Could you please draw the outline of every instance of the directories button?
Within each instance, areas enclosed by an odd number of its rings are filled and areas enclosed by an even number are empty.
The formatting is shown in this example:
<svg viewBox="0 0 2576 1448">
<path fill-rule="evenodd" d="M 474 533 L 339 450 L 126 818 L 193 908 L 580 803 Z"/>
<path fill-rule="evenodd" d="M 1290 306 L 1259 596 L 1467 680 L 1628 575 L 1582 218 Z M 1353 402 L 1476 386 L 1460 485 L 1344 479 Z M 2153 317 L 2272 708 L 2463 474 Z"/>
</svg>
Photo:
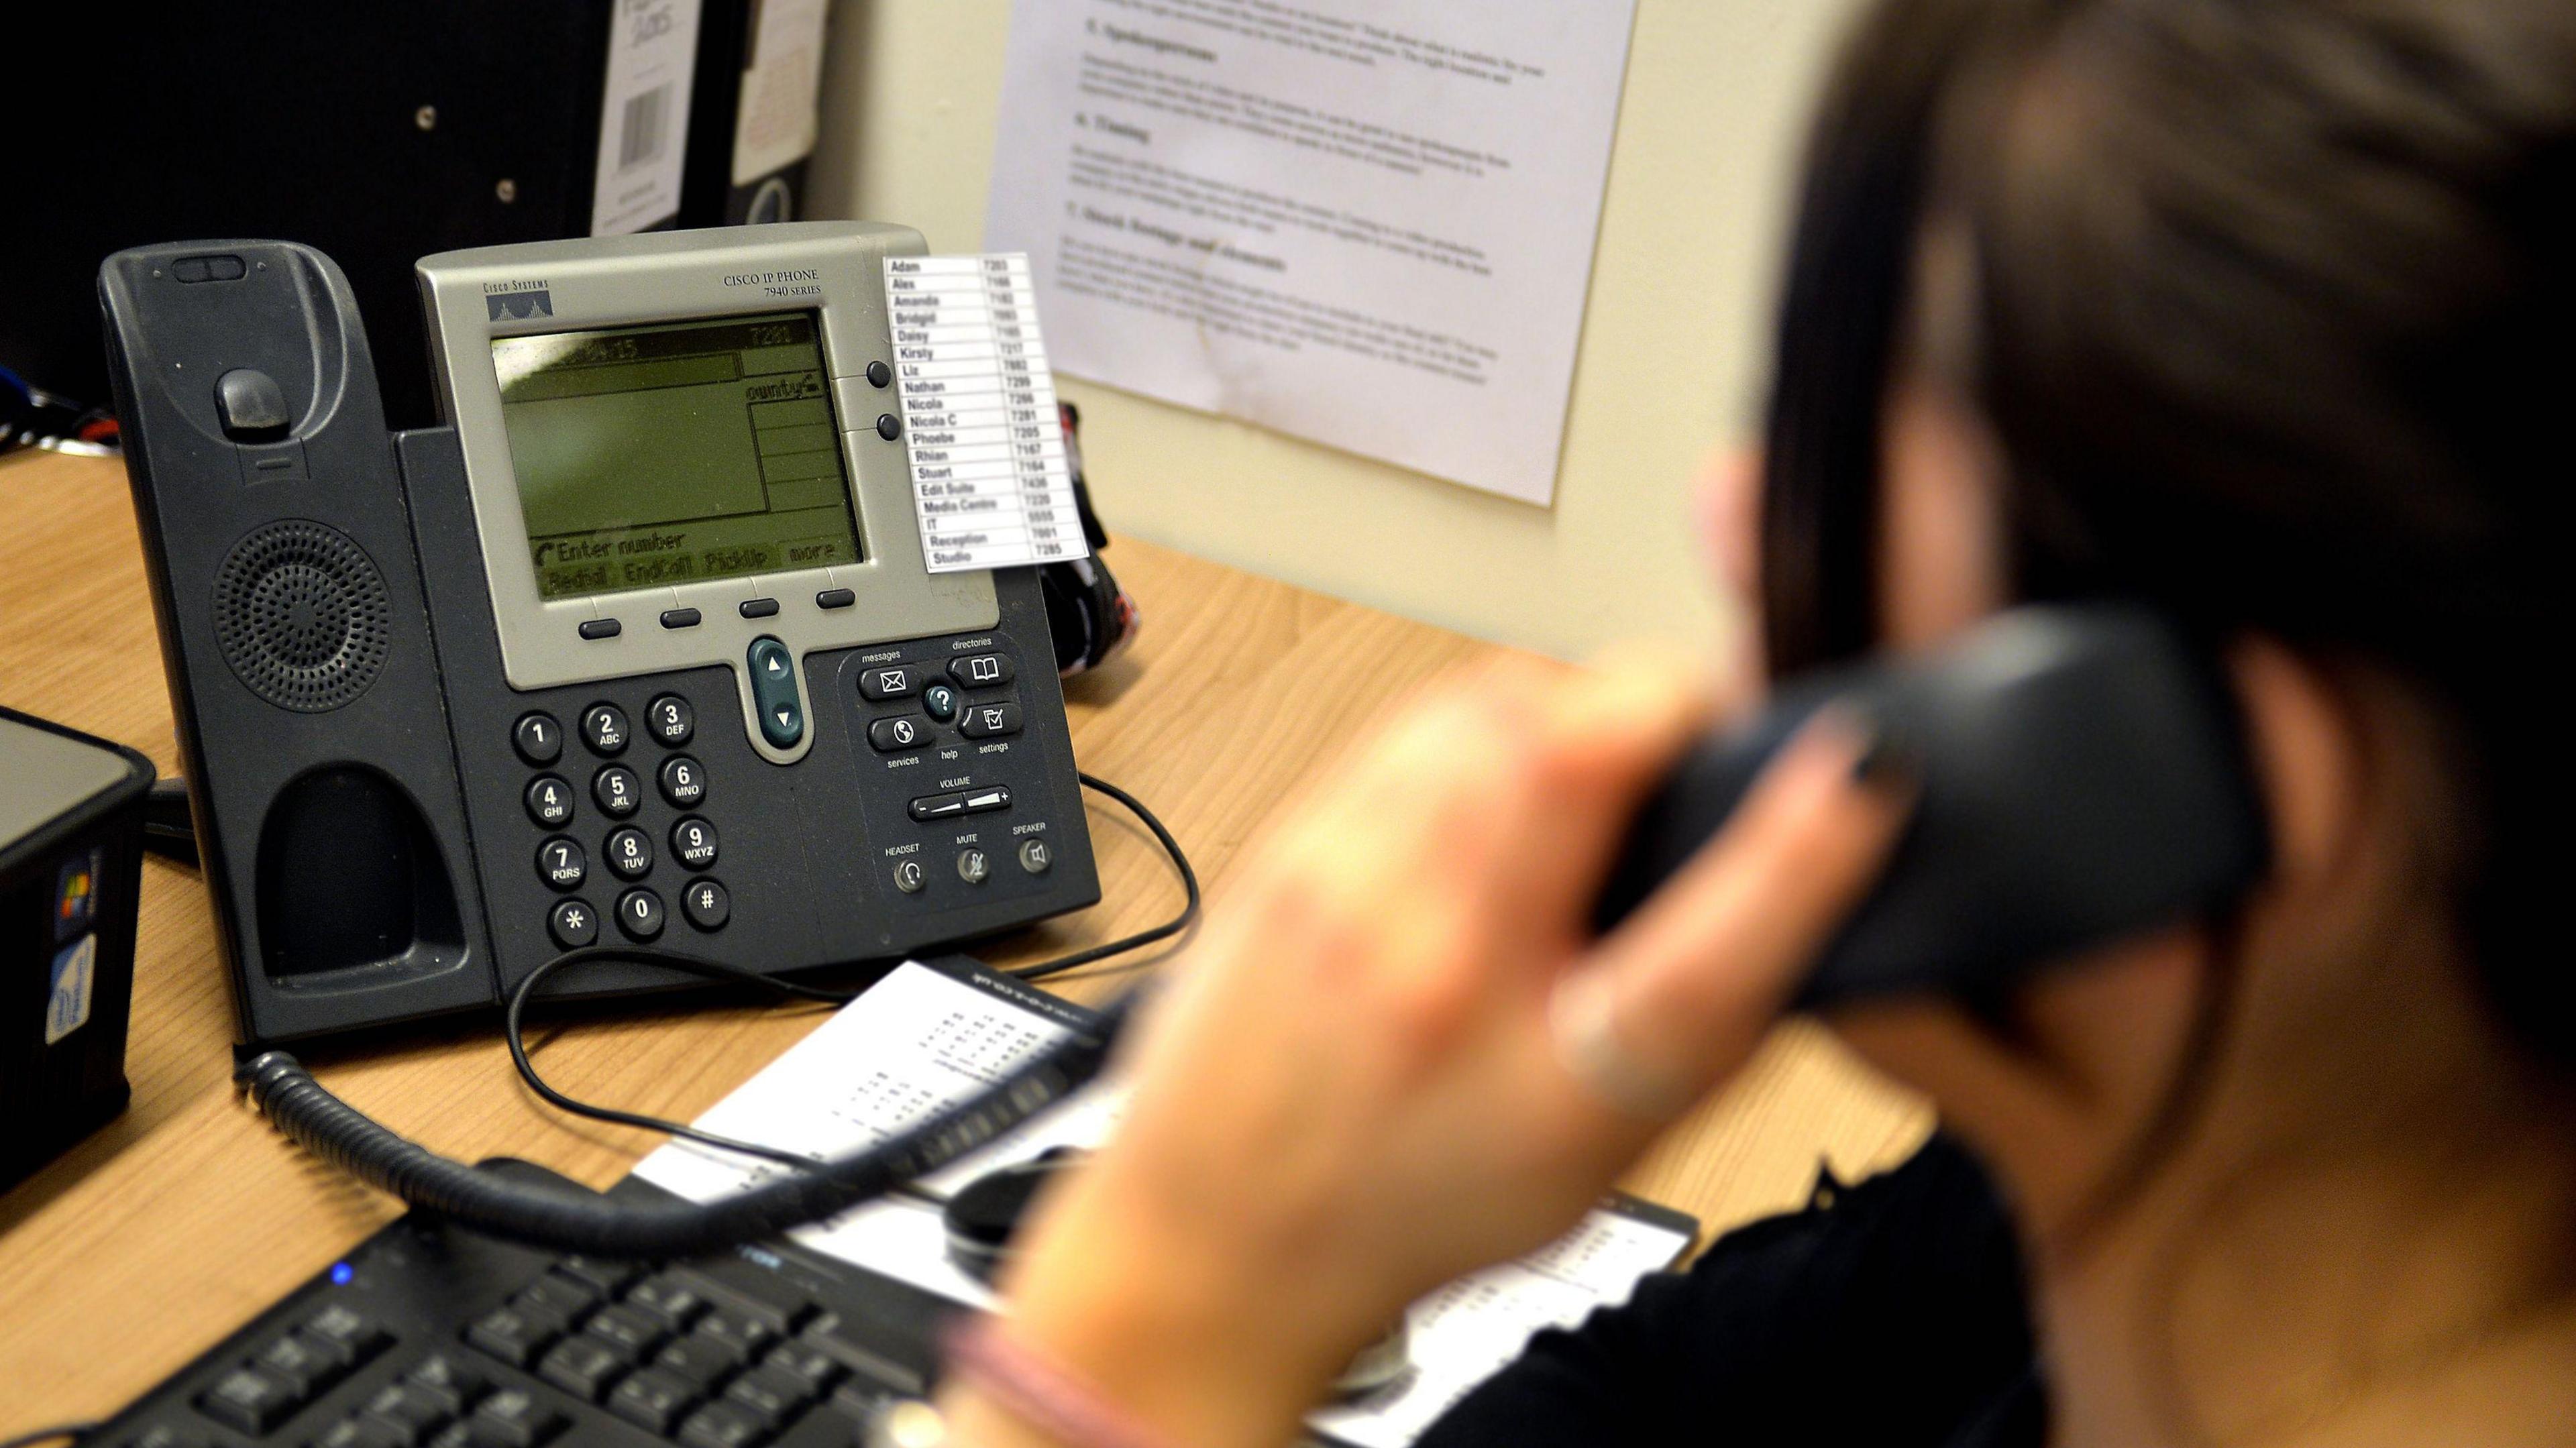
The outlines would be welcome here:
<svg viewBox="0 0 2576 1448">
<path fill-rule="evenodd" d="M 754 703 L 763 737 L 773 748 L 788 749 L 800 743 L 803 732 L 803 717 L 795 683 L 793 658 L 784 642 L 766 635 L 752 642 L 746 656 Z"/>
</svg>

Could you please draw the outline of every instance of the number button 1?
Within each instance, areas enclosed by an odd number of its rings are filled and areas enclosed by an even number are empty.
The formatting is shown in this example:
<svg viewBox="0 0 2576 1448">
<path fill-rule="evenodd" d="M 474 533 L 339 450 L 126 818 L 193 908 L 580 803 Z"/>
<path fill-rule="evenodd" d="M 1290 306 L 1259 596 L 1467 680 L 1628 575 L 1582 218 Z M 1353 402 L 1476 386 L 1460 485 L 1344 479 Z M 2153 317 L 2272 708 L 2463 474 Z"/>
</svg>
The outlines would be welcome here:
<svg viewBox="0 0 2576 1448">
<path fill-rule="evenodd" d="M 531 712 L 518 719 L 513 731 L 514 746 L 524 761 L 531 765 L 540 766 L 551 764 L 561 755 L 561 726 L 548 713 Z"/>
</svg>

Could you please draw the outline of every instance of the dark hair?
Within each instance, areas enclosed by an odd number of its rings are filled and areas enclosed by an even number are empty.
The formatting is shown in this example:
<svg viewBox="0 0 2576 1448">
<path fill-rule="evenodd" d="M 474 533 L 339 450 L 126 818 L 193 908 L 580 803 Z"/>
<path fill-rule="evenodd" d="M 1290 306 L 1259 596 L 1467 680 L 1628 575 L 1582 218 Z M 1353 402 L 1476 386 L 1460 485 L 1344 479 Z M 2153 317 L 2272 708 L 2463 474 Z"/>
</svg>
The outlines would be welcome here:
<svg viewBox="0 0 2576 1448">
<path fill-rule="evenodd" d="M 1935 222 L 1963 229 L 1975 267 L 1969 385 L 2004 453 L 2008 558 L 2017 597 L 2143 596 L 2213 637 L 2258 630 L 2318 656 L 2361 661 L 2412 682 L 2453 724 L 2462 786 L 2460 917 L 2500 1011 L 2555 1056 L 2576 1056 L 2576 986 L 2555 963 L 2566 774 L 2539 699 L 2561 644 L 2567 439 L 2576 343 L 2576 6 L 2554 0 L 1892 0 L 1868 18 L 1846 54 L 1814 141 L 1780 317 L 1763 536 L 1766 645 L 1776 674 L 1863 652 L 1874 640 L 1879 413 L 1906 324 L 1917 251 Z"/>
</svg>

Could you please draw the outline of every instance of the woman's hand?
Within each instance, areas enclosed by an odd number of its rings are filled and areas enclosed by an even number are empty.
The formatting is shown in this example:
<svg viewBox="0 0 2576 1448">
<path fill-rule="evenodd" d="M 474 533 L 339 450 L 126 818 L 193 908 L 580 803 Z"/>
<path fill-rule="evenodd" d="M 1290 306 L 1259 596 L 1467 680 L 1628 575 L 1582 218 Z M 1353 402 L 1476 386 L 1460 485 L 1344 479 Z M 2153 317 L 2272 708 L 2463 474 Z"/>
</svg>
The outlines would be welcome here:
<svg viewBox="0 0 2576 1448">
<path fill-rule="evenodd" d="M 1628 819 L 1705 721 L 1701 699 L 1664 668 L 1639 664 L 1591 674 L 1518 663 L 1446 687 L 1414 709 L 1260 845 L 1124 1061 L 1137 1080 L 1131 1115 L 1116 1142 L 1042 1206 L 1010 1283 L 1015 1330 L 1177 1441 L 1206 1447 L 1283 1441 L 1347 1358 L 1423 1292 L 1461 1273 L 1539 1246 L 1570 1227 L 1667 1121 L 1578 1074 L 1550 1018 L 1597 1020 L 1625 1076 L 1663 1085 L 1676 1109 L 1743 1063 L 1816 950 L 1870 880 L 1902 821 L 1904 793 L 1863 779 L 1870 743 L 1854 720 L 1827 719 L 1790 746 L 1718 840 L 1611 936 L 1592 939 L 1588 916 Z M 1027 1441 L 968 1396 L 954 1407 L 980 1426 L 967 1441 Z"/>
</svg>

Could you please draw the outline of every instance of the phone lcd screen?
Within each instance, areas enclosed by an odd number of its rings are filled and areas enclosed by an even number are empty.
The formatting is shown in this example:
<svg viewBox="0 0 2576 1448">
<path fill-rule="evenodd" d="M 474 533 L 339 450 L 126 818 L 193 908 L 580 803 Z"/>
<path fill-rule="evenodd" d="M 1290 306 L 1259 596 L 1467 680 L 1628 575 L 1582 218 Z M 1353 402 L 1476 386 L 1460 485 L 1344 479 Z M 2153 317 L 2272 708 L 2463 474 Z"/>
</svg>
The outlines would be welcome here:
<svg viewBox="0 0 2576 1448">
<path fill-rule="evenodd" d="M 814 315 L 800 312 L 504 338 L 492 342 L 504 419 L 540 595 L 552 599 L 857 562 L 862 553 Z"/>
</svg>

